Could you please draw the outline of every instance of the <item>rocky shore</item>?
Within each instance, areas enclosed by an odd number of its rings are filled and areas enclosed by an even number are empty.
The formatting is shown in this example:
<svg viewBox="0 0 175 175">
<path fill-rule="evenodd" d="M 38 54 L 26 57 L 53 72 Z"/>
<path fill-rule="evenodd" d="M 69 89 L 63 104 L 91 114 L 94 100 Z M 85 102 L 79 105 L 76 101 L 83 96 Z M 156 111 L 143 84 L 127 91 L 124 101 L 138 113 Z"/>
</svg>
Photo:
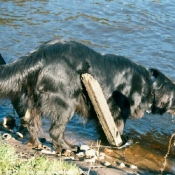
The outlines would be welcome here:
<svg viewBox="0 0 175 175">
<path fill-rule="evenodd" d="M 54 148 L 50 140 L 48 140 L 45 138 L 40 138 L 41 144 L 42 142 L 42 146 L 43 147 L 34 149 L 29 147 L 25 144 L 27 142 L 28 138 L 28 134 L 24 135 L 22 133 L 9 129 L 9 128 L 6 122 L 2 121 L 1 123 L 0 130 L 0 140 L 13 146 L 15 149 L 20 158 L 26 160 L 37 155 L 44 155 L 48 157 L 49 158 L 55 158 L 61 159 L 65 161 L 69 161 L 73 162 L 79 166 L 82 170 L 82 174 L 97 175 L 104 175 L 111 174 L 109 175 L 118 174 L 137 174 L 138 168 L 137 170 L 137 166 L 133 165 L 125 164 L 125 163 L 121 161 L 117 161 L 113 159 L 105 153 L 105 148 L 100 147 L 102 146 L 97 141 L 97 145 L 92 145 L 90 146 L 86 145 L 82 145 L 80 146 L 80 150 L 77 152 L 72 153 L 71 151 L 67 150 L 61 155 L 55 154 Z"/>
<path fill-rule="evenodd" d="M 143 148 L 139 143 L 135 143 L 132 145 L 126 145 L 120 149 L 118 149 L 101 145 L 99 141 L 94 145 L 80 145 L 78 152 L 73 152 L 66 150 L 62 155 L 55 154 L 54 148 L 50 139 L 46 138 L 40 138 L 41 144 L 42 142 L 42 147 L 38 148 L 31 148 L 26 145 L 29 135 L 18 132 L 9 128 L 7 122 L 1 121 L 0 132 L 0 140 L 9 144 L 16 148 L 16 154 L 18 154 L 21 159 L 28 159 L 36 156 L 44 155 L 50 159 L 55 158 L 60 159 L 64 161 L 69 161 L 74 163 L 78 165 L 82 170 L 81 174 L 97 175 L 114 175 L 119 174 L 117 175 L 145 174 L 149 175 L 154 174 L 160 174 L 163 162 L 164 162 L 164 158 L 163 154 L 159 157 L 153 157 L 154 154 Z M 167 166 L 163 170 L 165 174 L 171 174 L 171 167 Z M 174 167 L 174 162 L 167 160 L 167 164 Z"/>
</svg>

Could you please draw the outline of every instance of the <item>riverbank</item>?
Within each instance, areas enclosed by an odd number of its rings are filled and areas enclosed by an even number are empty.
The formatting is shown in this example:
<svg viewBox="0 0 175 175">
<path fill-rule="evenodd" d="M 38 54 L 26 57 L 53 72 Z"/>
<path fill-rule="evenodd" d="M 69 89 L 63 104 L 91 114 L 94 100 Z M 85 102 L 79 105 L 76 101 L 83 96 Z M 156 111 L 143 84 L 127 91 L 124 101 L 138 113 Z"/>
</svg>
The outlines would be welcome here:
<svg viewBox="0 0 175 175">
<path fill-rule="evenodd" d="M 110 158 L 109 156 L 105 155 L 104 159 L 98 160 L 94 162 L 89 159 L 78 158 L 78 157 L 74 155 L 76 154 L 67 156 L 54 154 L 53 147 L 51 142 L 44 139 L 43 138 L 44 142 L 45 148 L 41 149 L 33 149 L 29 147 L 25 144 L 27 141 L 27 137 L 23 138 L 22 137 L 21 135 L 5 130 L 1 127 L 0 133 L 0 137 L 1 143 L 5 144 L 10 145 L 10 147 L 9 151 L 10 151 L 16 155 L 16 161 L 18 160 L 26 163 L 28 165 L 32 158 L 33 159 L 43 158 L 43 155 L 47 160 L 48 162 L 52 161 L 52 162 L 56 160 L 60 160 L 68 163 L 71 168 L 71 164 L 75 169 L 75 165 L 81 169 L 82 170 L 78 173 L 80 174 L 99 175 L 105 175 L 109 174 L 111 175 L 115 174 L 124 175 L 129 173 L 130 174 L 136 174 L 137 170 L 136 167 L 132 168 L 123 164 L 119 165 L 114 165 L 115 161 Z M 61 169 L 54 173 L 57 174 L 62 174 L 62 169 Z M 24 174 L 32 174 L 32 172 L 27 172 Z M 49 150 L 48 152 L 48 148 L 50 148 Z M 51 174 L 53 173 L 49 173 L 47 174 Z M 3 166 L 3 164 L 0 165 Z M 8 172 L 5 173 L 8 174 Z M 74 172 L 73 175 L 75 174 Z"/>
<path fill-rule="evenodd" d="M 128 147 L 124 147 L 123 149 L 118 149 L 107 146 L 103 146 L 98 141 L 97 144 L 89 145 L 83 145 L 84 148 L 77 153 L 66 152 L 66 153 L 61 155 L 55 154 L 54 148 L 50 139 L 48 138 L 40 138 L 41 144 L 42 142 L 42 147 L 38 149 L 33 149 L 27 146 L 26 143 L 29 138 L 28 133 L 24 133 L 14 132 L 14 130 L 9 130 L 3 126 L 4 122 L 1 122 L 0 133 L 0 140 L 4 143 L 10 145 L 15 149 L 15 153 L 19 159 L 25 161 L 27 165 L 31 159 L 35 159 L 45 156 L 48 162 L 53 162 L 56 160 L 65 162 L 71 164 L 74 168 L 74 164 L 82 170 L 78 174 L 91 175 L 109 175 L 117 174 L 121 175 L 136 174 L 148 175 L 163 174 L 174 174 L 175 170 L 173 168 L 175 164 L 172 154 L 175 147 L 171 144 L 170 150 L 171 154 L 169 155 L 162 151 L 159 149 L 155 149 L 155 151 L 159 151 L 159 156 L 155 156 L 155 152 L 146 149 L 147 147 L 143 140 L 134 140 L 132 145 Z M 60 169 L 56 174 L 61 174 L 62 170 Z M 47 174 L 52 174 L 51 172 Z M 28 174 L 30 175 L 30 171 Z"/>
</svg>

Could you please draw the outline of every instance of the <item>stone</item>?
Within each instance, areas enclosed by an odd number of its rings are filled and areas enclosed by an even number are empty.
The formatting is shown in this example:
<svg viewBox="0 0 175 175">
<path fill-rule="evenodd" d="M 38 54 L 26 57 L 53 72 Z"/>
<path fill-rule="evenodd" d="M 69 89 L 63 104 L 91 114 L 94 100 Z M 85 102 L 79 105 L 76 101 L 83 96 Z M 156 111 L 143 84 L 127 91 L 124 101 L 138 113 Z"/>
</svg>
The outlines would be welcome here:
<svg viewBox="0 0 175 175">
<path fill-rule="evenodd" d="M 46 154 L 55 154 L 55 151 L 51 151 L 47 150 L 43 149 L 45 150 L 41 150 L 41 153 Z"/>
<path fill-rule="evenodd" d="M 130 165 L 130 168 L 133 169 L 137 169 L 137 166 L 134 165 Z"/>
<path fill-rule="evenodd" d="M 81 145 L 80 148 L 81 151 L 85 151 L 90 149 L 91 148 L 87 145 Z"/>
<path fill-rule="evenodd" d="M 111 163 L 106 161 L 105 160 L 104 164 L 106 167 L 111 166 Z"/>
<path fill-rule="evenodd" d="M 21 132 L 16 132 L 16 134 L 18 137 L 23 138 L 23 134 L 19 133 Z"/>
<path fill-rule="evenodd" d="M 96 156 L 96 151 L 92 149 L 88 150 L 86 150 L 85 154 L 87 158 L 90 158 Z"/>
<path fill-rule="evenodd" d="M 6 133 L 5 132 L 2 136 L 3 140 L 8 140 L 12 138 L 12 136 L 10 134 Z"/>
<path fill-rule="evenodd" d="M 122 163 L 124 162 L 120 163 L 119 167 L 122 168 L 126 167 L 124 163 Z"/>
<path fill-rule="evenodd" d="M 85 153 L 84 152 L 80 152 L 76 154 L 78 157 L 84 157 L 85 155 Z"/>
</svg>

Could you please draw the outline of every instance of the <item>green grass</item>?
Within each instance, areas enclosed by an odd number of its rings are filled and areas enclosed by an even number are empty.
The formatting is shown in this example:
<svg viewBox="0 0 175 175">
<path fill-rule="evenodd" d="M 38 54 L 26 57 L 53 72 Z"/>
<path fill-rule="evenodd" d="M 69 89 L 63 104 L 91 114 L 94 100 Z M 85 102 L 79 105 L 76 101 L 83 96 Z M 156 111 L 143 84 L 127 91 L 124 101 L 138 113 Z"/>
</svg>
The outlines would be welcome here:
<svg viewBox="0 0 175 175">
<path fill-rule="evenodd" d="M 62 174 L 69 175 L 76 175 L 80 174 L 79 168 L 75 165 L 73 163 L 69 163 L 59 160 L 55 158 L 53 159 L 49 159 L 43 156 L 42 156 L 35 158 L 31 158 L 27 160 L 26 160 L 19 158 L 17 154 L 15 154 L 15 148 L 9 145 L 4 143 L 0 140 L 0 174 L 3 175 L 44 175 L 42 174 L 49 175 L 58 175 Z"/>
</svg>

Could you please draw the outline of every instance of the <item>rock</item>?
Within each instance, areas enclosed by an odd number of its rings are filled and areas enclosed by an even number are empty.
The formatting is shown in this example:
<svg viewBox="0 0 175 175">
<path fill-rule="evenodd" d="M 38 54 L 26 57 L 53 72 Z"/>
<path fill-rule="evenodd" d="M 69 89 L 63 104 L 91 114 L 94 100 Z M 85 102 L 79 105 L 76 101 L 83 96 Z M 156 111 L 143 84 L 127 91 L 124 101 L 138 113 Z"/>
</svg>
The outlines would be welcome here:
<svg viewBox="0 0 175 175">
<path fill-rule="evenodd" d="M 55 151 L 51 151 L 47 150 L 43 149 L 45 150 L 41 150 L 41 153 L 46 154 L 55 154 Z"/>
<path fill-rule="evenodd" d="M 84 152 L 80 152 L 76 154 L 78 157 L 84 157 L 85 155 L 85 153 Z"/>
<path fill-rule="evenodd" d="M 105 160 L 104 164 L 106 167 L 111 166 L 111 163 L 106 161 Z"/>
<path fill-rule="evenodd" d="M 23 134 L 19 133 L 21 132 L 16 132 L 16 134 L 18 137 L 23 138 Z"/>
<path fill-rule="evenodd" d="M 91 158 L 95 156 L 96 156 L 96 151 L 92 149 L 88 150 L 86 150 L 85 154 L 87 158 Z"/>
<path fill-rule="evenodd" d="M 2 136 L 2 139 L 7 140 L 11 139 L 12 137 L 10 134 L 6 133 L 5 132 Z"/>
<path fill-rule="evenodd" d="M 130 165 L 130 168 L 133 169 L 137 169 L 137 166 L 134 165 Z"/>
<path fill-rule="evenodd" d="M 81 145 L 80 148 L 81 151 L 86 151 L 90 149 L 88 145 Z"/>
<path fill-rule="evenodd" d="M 124 166 L 126 165 L 122 162 L 123 163 L 120 163 L 119 167 L 122 168 L 126 167 Z"/>
</svg>

